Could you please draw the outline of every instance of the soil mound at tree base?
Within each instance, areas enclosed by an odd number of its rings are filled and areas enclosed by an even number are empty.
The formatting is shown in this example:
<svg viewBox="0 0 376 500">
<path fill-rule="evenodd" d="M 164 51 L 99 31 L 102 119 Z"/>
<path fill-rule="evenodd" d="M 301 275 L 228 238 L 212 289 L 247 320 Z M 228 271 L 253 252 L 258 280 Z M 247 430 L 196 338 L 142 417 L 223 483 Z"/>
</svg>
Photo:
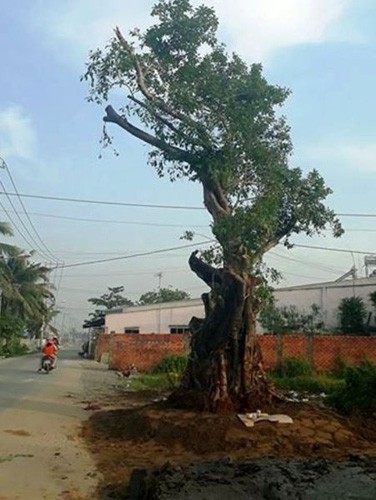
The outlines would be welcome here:
<svg viewBox="0 0 376 500">
<path fill-rule="evenodd" d="M 155 470 L 168 463 L 172 466 L 187 466 L 196 463 L 230 460 L 237 462 L 268 457 L 288 459 L 293 458 L 344 460 L 351 456 L 376 457 L 376 434 L 368 431 L 375 428 L 376 420 L 374 416 L 365 417 L 358 416 L 355 420 L 342 417 L 330 410 L 314 405 L 295 403 L 282 404 L 272 410 L 276 413 L 283 413 L 291 416 L 295 423 L 286 425 L 267 422 L 259 422 L 252 428 L 245 427 L 235 415 L 222 415 L 171 409 L 164 402 L 130 409 L 119 409 L 94 413 L 86 423 L 83 432 L 107 485 L 117 491 L 127 485 L 134 470 L 139 469 Z M 108 498 L 125 498 L 123 495 Z"/>
<path fill-rule="evenodd" d="M 322 499 L 341 500 L 345 498 L 361 498 L 365 500 L 373 500 L 376 496 L 376 459 L 356 459 L 335 463 L 324 460 L 285 460 L 268 458 L 239 463 L 217 462 L 195 464 L 185 468 L 174 468 L 168 465 L 158 471 L 152 472 L 138 470 L 134 472 L 131 478 L 127 496 L 131 500 L 206 500 L 210 499 L 221 500 L 261 500 Z"/>
</svg>

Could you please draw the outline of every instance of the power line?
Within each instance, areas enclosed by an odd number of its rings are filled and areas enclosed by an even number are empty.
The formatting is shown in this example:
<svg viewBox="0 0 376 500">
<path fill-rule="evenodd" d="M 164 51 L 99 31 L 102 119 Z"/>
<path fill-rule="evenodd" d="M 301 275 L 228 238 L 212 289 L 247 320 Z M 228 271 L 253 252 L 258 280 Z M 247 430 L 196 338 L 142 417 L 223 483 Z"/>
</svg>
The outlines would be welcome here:
<svg viewBox="0 0 376 500">
<path fill-rule="evenodd" d="M 0 205 L 8 218 L 10 222 L 14 228 L 19 234 L 21 237 L 26 243 L 28 247 L 33 248 L 33 244 L 29 241 L 18 227 L 16 223 L 15 223 L 13 219 L 10 215 L 8 211 L 0 199 Z"/>
<path fill-rule="evenodd" d="M 58 215 L 48 214 L 37 212 L 29 212 L 30 215 L 58 219 L 87 222 L 104 223 L 125 224 L 145 226 L 168 227 L 187 228 L 187 226 L 192 227 L 209 228 L 209 224 L 204 225 L 200 225 L 194 224 L 195 225 L 187 224 L 165 224 L 150 222 L 133 221 L 112 219 L 81 218 L 80 217 L 64 216 Z M 22 214 L 25 212 L 20 212 L 18 213 Z"/>
<path fill-rule="evenodd" d="M 17 195 L 19 201 L 23 209 L 25 215 L 36 235 L 41 244 L 46 251 L 48 256 L 49 254 L 55 262 L 56 261 L 58 260 L 54 254 L 53 256 L 53 254 L 47 246 L 41 237 L 29 215 L 23 202 L 21 197 L 20 196 L 16 185 L 12 175 L 11 174 L 10 169 L 7 163 L 4 159 L 0 157 L 0 161 L 4 167 L 11 181 L 13 187 Z"/>
<path fill-rule="evenodd" d="M 337 274 L 337 273 L 342 272 L 343 274 L 343 269 L 335 268 L 337 269 L 327 266 L 323 266 L 322 264 L 318 264 L 314 262 L 310 261 L 282 255 L 274 251 L 272 251 L 268 254 L 273 257 L 277 257 L 286 260 L 299 263 L 300 264 L 304 264 L 308 265 L 315 266 L 315 268 L 326 272 L 329 272 Z"/>
<path fill-rule="evenodd" d="M 78 198 L 74 198 L 58 196 L 42 195 L 19 193 L 18 195 L 22 197 L 29 198 L 42 199 L 56 201 L 80 203 L 108 205 L 121 206 L 126 206 L 148 208 L 174 209 L 195 210 L 206 210 L 206 208 L 202 206 L 173 205 L 151 204 L 144 203 L 122 202 Z M 376 213 L 336 213 L 335 215 L 343 217 L 376 217 Z M 11 196 L 17 196 L 17 193 L 7 192 L 3 186 L 3 191 L 0 191 L 0 194 L 5 194 Z"/>
<path fill-rule="evenodd" d="M 161 249 L 145 252 L 105 259 L 101 259 L 97 260 L 80 262 L 71 264 L 65 264 L 61 266 L 57 266 L 55 267 L 66 268 L 77 267 L 81 266 L 90 265 L 127 259 L 152 255 L 163 253 L 180 249 L 190 248 L 205 245 L 209 242 L 205 241 L 203 242 L 194 243 L 175 247 L 165 248 L 167 249 Z"/>
<path fill-rule="evenodd" d="M 322 250 L 345 253 L 366 255 L 367 254 L 372 255 L 376 254 L 376 252 L 368 251 L 353 250 L 345 249 L 337 249 L 330 247 L 313 246 L 300 244 L 293 244 L 293 247 L 304 248 L 315 249 Z"/>
<path fill-rule="evenodd" d="M 118 206 L 126 206 L 148 208 L 174 209 L 195 210 L 207 210 L 203 207 L 199 206 L 169 205 L 151 204 L 136 203 L 126 202 L 119 202 L 103 200 L 84 199 L 78 198 L 61 197 L 55 196 L 39 195 L 20 193 L 19 196 L 28 198 L 32 198 L 49 200 L 67 202 L 81 203 L 94 204 L 109 205 Z M 9 196 L 16 196 L 16 193 L 6 192 L 4 186 L 2 191 L 0 191 L 0 194 L 5 194 Z"/>
<path fill-rule="evenodd" d="M 1 206 L 7 215 L 12 224 L 16 230 L 21 236 L 30 248 L 33 249 L 34 245 L 39 251 L 37 252 L 42 256 L 48 260 L 50 260 L 51 257 L 44 252 L 41 248 L 39 244 L 35 239 L 16 210 L 14 205 L 10 197 L 7 195 L 8 200 L 21 224 L 26 232 L 28 236 L 33 243 L 33 244 L 26 238 L 20 229 L 16 224 L 5 208 L 2 203 Z M 4 183 L 0 180 L 0 185 L 4 188 Z"/>
<path fill-rule="evenodd" d="M 132 221 L 128 220 L 110 219 L 90 218 L 67 216 L 57 215 L 53 214 L 49 214 L 38 212 L 29 212 L 29 215 L 40 217 L 44 217 L 49 218 L 76 221 L 99 223 L 103 223 L 124 224 L 145 226 L 166 227 L 186 228 L 187 226 L 197 228 L 208 228 L 209 224 L 166 224 L 154 222 Z M 345 232 L 376 232 L 376 229 L 364 228 L 345 228 Z M 371 217 L 376 217 L 376 215 L 366 214 L 358 214 L 358 216 Z M 344 216 L 351 215 L 349 214 L 338 214 L 336 215 Z M 26 212 L 19 211 L 18 214 L 26 214 Z M 9 210 L 10 213 L 16 213 L 13 211 Z M 332 231 L 329 228 L 328 231 Z"/>
</svg>

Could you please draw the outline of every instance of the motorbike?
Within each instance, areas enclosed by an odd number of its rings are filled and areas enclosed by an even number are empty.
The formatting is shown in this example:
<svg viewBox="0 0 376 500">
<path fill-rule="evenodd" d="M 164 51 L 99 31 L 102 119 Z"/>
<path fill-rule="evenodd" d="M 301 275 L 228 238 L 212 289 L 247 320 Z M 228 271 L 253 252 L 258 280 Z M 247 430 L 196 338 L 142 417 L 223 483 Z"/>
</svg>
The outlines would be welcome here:
<svg viewBox="0 0 376 500">
<path fill-rule="evenodd" d="M 50 371 L 54 369 L 53 362 L 53 358 L 49 356 L 44 356 L 43 360 L 42 361 L 42 368 L 48 375 Z"/>
</svg>

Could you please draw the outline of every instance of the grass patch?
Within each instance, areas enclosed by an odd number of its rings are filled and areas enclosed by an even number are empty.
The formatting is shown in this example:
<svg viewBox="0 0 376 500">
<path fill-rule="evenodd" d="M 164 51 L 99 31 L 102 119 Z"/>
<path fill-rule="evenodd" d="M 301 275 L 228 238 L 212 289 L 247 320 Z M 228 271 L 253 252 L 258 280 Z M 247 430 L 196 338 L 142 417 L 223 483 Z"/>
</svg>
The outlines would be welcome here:
<svg viewBox="0 0 376 500">
<path fill-rule="evenodd" d="M 137 392 L 148 391 L 152 390 L 161 392 L 163 391 L 170 390 L 171 388 L 170 380 L 168 374 L 164 373 L 159 373 L 157 374 L 142 374 L 135 377 L 131 379 L 130 389 Z"/>
<path fill-rule="evenodd" d="M 305 391 L 314 394 L 318 394 L 322 393 L 331 394 L 344 386 L 344 380 L 321 374 L 315 374 L 313 375 L 301 375 L 293 377 L 270 375 L 277 389 L 284 390 Z"/>
</svg>

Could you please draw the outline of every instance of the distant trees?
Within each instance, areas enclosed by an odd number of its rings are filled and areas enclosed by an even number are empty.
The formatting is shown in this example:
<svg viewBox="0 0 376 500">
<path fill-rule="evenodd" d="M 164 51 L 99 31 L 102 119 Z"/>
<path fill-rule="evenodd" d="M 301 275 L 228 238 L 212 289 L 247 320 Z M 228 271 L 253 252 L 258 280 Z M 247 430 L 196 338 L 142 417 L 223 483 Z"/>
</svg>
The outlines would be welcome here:
<svg viewBox="0 0 376 500">
<path fill-rule="evenodd" d="M 101 295 L 99 298 L 92 298 L 88 299 L 89 302 L 99 307 L 89 314 L 89 318 L 84 323 L 84 327 L 97 326 L 103 326 L 106 311 L 119 307 L 129 307 L 139 305 L 144 305 L 190 299 L 189 293 L 178 289 L 173 289 L 168 287 L 150 291 L 143 293 L 137 301 L 133 301 L 123 295 L 124 290 L 124 286 L 119 286 L 117 287 L 108 287 L 109 292 Z"/>
<path fill-rule="evenodd" d="M 175 301 L 184 300 L 190 299 L 190 294 L 182 290 L 169 288 L 160 288 L 159 290 L 155 290 L 147 292 L 141 295 L 139 299 L 137 304 L 140 305 L 153 304 L 158 303 Z"/>
</svg>

